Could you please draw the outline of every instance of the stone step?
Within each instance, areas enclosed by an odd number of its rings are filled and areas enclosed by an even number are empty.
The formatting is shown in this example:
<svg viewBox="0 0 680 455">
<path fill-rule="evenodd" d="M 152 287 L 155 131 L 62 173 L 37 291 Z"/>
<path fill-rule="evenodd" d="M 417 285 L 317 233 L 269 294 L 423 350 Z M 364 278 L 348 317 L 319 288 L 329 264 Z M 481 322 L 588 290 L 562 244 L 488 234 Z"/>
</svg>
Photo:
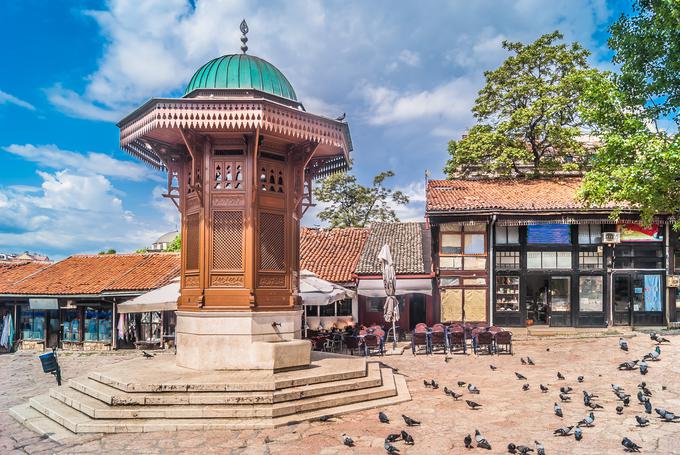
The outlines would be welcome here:
<svg viewBox="0 0 680 455">
<path fill-rule="evenodd" d="M 276 403 L 339 392 L 376 387 L 381 384 L 381 375 L 378 363 L 372 362 L 367 365 L 367 373 L 364 377 L 293 387 L 275 391 L 249 392 L 162 392 L 158 393 L 142 392 L 126 392 L 86 377 L 73 379 L 67 384 L 72 388 L 112 406 L 129 405 L 211 405 Z"/>
<path fill-rule="evenodd" d="M 192 430 L 221 430 L 269 428 L 317 418 L 323 415 L 336 415 L 387 406 L 411 399 L 404 376 L 392 375 L 391 369 L 382 369 L 385 384 L 380 387 L 392 387 L 392 392 L 390 396 L 370 398 L 359 402 L 349 403 L 338 401 L 322 409 L 306 410 L 304 406 L 297 409 L 298 414 L 272 418 L 231 419 L 221 418 L 149 419 L 95 419 L 77 410 L 46 394 L 35 397 L 29 400 L 31 407 L 74 433 L 100 433 L 138 432 Z"/>
<path fill-rule="evenodd" d="M 58 423 L 32 408 L 27 402 L 9 409 L 9 414 L 14 418 L 25 425 L 26 427 L 39 434 L 44 435 L 57 442 L 62 444 L 70 440 L 77 435 Z"/>
<path fill-rule="evenodd" d="M 95 419 L 141 419 L 218 418 L 272 418 L 324 408 L 383 398 L 396 394 L 393 376 L 390 369 L 378 369 L 377 373 L 383 378 L 377 386 L 355 390 L 341 391 L 277 403 L 251 404 L 245 406 L 241 404 L 213 405 L 148 405 L 112 406 L 72 388 L 68 387 L 51 388 L 49 396 Z"/>
<path fill-rule="evenodd" d="M 178 367 L 175 362 L 174 356 L 162 355 L 146 360 L 137 358 L 88 374 L 89 378 L 125 392 L 254 392 L 271 391 L 294 387 L 365 377 L 367 367 L 365 358 L 328 353 L 312 352 L 313 361 L 311 367 L 285 371 L 269 372 L 256 370 L 244 371 L 201 371 Z M 163 371 L 162 376 L 157 373 Z"/>
</svg>

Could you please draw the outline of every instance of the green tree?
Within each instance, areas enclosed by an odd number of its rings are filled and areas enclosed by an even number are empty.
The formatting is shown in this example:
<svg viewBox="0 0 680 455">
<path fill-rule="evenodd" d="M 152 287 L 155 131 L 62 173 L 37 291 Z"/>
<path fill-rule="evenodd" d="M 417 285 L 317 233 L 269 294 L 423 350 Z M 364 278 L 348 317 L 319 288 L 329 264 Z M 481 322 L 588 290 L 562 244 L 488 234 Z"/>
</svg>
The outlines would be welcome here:
<svg viewBox="0 0 680 455">
<path fill-rule="evenodd" d="M 680 210 L 680 137 L 656 128 L 656 122 L 662 116 L 673 117 L 677 125 L 680 99 L 680 4 L 672 1 L 654 0 L 640 0 L 635 3 L 633 16 L 622 16 L 610 29 L 612 35 L 609 44 L 616 52 L 613 61 L 621 64 L 621 74 L 591 75 L 585 95 L 586 106 L 581 115 L 594 125 L 594 132 L 602 141 L 593 160 L 593 167 L 586 175 L 580 193 L 581 198 L 590 205 L 614 204 L 618 209 L 627 208 L 639 209 L 645 222 L 650 223 L 655 213 L 677 214 Z"/>
<path fill-rule="evenodd" d="M 180 252 L 181 250 L 181 235 L 177 234 L 175 238 L 169 243 L 166 251 L 171 252 Z"/>
<path fill-rule="evenodd" d="M 450 178 L 474 174 L 535 176 L 559 171 L 578 170 L 586 164 L 589 151 L 577 139 L 581 133 L 583 125 L 578 113 L 584 82 L 584 73 L 589 69 L 586 60 L 589 52 L 577 43 L 568 44 L 558 43 L 564 37 L 559 31 L 542 36 L 530 44 L 504 41 L 502 46 L 512 54 L 497 69 L 485 72 L 486 83 L 480 92 L 472 110 L 477 122 L 462 139 L 450 141 L 448 148 L 450 157 L 444 170 Z"/>
<path fill-rule="evenodd" d="M 354 175 L 343 173 L 334 174 L 322 180 L 314 192 L 316 199 L 329 205 L 317 215 L 320 219 L 329 223 L 331 227 L 364 227 L 375 221 L 399 221 L 393 208 L 394 206 L 408 204 L 409 198 L 401 192 L 390 189 L 383 186 L 386 179 L 395 175 L 392 171 L 385 171 L 375 176 L 371 186 L 364 186 L 358 183 Z"/>
<path fill-rule="evenodd" d="M 100 255 L 112 254 L 116 254 L 116 250 L 112 248 L 111 248 L 107 250 L 103 250 L 98 253 Z"/>
</svg>

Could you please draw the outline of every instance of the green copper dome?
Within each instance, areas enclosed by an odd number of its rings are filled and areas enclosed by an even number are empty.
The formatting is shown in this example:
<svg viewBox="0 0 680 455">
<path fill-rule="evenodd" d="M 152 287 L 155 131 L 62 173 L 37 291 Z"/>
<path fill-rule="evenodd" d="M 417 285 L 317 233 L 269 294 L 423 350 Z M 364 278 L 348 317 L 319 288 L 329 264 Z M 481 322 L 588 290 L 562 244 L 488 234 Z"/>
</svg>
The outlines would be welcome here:
<svg viewBox="0 0 680 455">
<path fill-rule="evenodd" d="M 197 89 L 253 89 L 279 96 L 297 102 L 295 91 L 284 75 L 274 66 L 265 60 L 244 53 L 240 54 L 226 55 L 213 59 L 198 69 L 191 79 L 185 91 L 185 95 Z"/>
</svg>

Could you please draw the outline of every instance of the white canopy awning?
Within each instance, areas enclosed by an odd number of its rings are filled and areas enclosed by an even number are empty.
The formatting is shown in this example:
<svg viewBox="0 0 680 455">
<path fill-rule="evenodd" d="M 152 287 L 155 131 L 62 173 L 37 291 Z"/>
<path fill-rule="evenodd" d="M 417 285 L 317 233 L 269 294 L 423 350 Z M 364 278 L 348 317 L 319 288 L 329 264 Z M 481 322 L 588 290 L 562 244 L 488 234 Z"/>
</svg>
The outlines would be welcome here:
<svg viewBox="0 0 680 455">
<path fill-rule="evenodd" d="M 304 305 L 326 305 L 355 296 L 355 292 L 336 284 L 322 279 L 313 273 L 307 270 L 300 271 L 300 290 L 299 294 Z"/>
<path fill-rule="evenodd" d="M 117 305 L 117 313 L 136 313 L 158 311 L 173 311 L 177 309 L 177 300 L 179 296 L 180 288 L 179 276 L 168 284 L 162 287 L 145 293 L 135 298 Z"/>
<path fill-rule="evenodd" d="M 413 293 L 432 295 L 432 280 L 429 278 L 397 278 L 395 295 L 401 295 Z M 384 286 L 382 279 L 360 279 L 357 289 L 357 294 L 369 297 L 386 297 Z"/>
</svg>

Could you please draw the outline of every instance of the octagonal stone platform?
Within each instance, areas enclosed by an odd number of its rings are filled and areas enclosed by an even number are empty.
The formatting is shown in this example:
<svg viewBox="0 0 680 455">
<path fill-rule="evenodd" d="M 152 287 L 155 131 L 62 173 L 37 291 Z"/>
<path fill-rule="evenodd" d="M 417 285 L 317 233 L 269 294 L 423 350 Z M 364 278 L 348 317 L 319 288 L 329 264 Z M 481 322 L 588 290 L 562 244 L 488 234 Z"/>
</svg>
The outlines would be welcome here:
<svg viewBox="0 0 680 455">
<path fill-rule="evenodd" d="M 28 403 L 11 409 L 10 413 L 29 427 L 55 439 L 63 439 L 78 433 L 96 433 L 167 431 L 211 429 L 252 429 L 273 427 L 317 418 L 323 415 L 336 415 L 399 403 L 411 399 L 404 378 L 378 363 L 363 358 L 313 352 L 310 367 L 278 372 L 260 370 L 240 371 L 198 371 L 177 366 L 173 355 L 160 354 L 150 359 L 136 358 L 69 380 L 64 386 L 52 388 L 48 393 L 30 399 Z"/>
</svg>

